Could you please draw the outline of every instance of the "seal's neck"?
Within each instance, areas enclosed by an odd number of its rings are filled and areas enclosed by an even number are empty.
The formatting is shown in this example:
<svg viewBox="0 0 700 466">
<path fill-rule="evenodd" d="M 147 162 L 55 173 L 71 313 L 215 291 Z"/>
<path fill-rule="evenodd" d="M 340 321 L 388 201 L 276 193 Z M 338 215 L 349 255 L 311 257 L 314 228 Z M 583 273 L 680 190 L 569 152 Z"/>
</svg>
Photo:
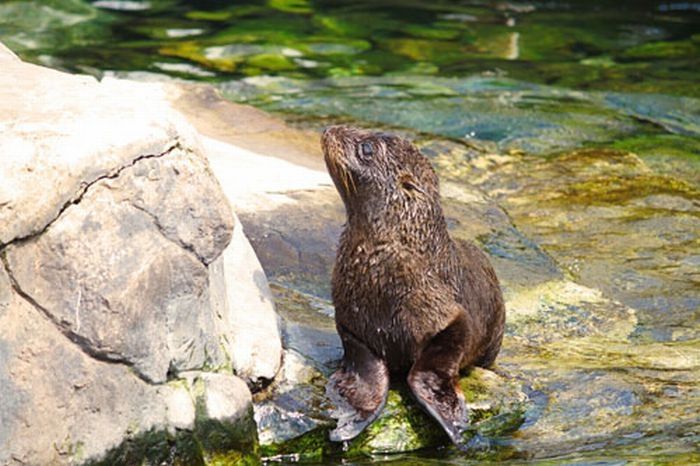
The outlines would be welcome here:
<svg viewBox="0 0 700 466">
<path fill-rule="evenodd" d="M 402 204 L 393 205 L 389 204 L 378 210 L 374 205 L 372 209 L 352 208 L 346 208 L 348 220 L 346 228 L 354 234 L 375 242 L 384 242 L 397 241 L 409 248 L 418 252 L 427 254 L 439 253 L 438 248 L 449 243 L 449 236 L 441 205 L 437 202 L 430 204 L 425 204 L 412 208 Z"/>
</svg>

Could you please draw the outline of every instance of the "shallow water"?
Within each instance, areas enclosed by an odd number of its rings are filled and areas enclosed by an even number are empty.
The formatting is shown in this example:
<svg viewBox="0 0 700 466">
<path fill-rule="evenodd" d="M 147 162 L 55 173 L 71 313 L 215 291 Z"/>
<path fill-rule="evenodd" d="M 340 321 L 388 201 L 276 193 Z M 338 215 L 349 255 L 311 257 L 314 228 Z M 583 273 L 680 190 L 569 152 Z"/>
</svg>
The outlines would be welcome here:
<svg viewBox="0 0 700 466">
<path fill-rule="evenodd" d="M 489 1 L 323 2 L 284 0 L 257 2 L 99 0 L 95 3 L 78 0 L 25 1 L 0 1 L 0 39 L 25 59 L 73 72 L 126 75 L 140 79 L 170 77 L 214 83 L 229 98 L 280 113 L 296 124 L 319 129 L 328 121 L 348 121 L 371 127 L 385 127 L 413 137 L 438 169 L 453 236 L 475 240 L 491 255 L 505 289 L 510 315 L 501 365 L 531 385 L 532 409 L 525 424 L 490 456 L 467 458 L 449 449 L 351 463 L 430 464 L 469 464 L 496 459 L 516 464 L 690 464 L 700 462 L 700 3 L 637 1 L 598 2 L 572 1 L 524 2 Z M 303 201 L 307 211 L 286 211 L 270 218 L 242 218 L 279 297 L 289 339 L 300 353 L 324 366 L 338 356 L 338 346 L 327 320 L 316 326 L 313 312 L 329 314 L 328 278 L 343 211 L 332 191 L 327 198 Z M 290 305 L 289 293 L 307 297 Z M 270 224 L 282 240 L 269 240 Z"/>
</svg>

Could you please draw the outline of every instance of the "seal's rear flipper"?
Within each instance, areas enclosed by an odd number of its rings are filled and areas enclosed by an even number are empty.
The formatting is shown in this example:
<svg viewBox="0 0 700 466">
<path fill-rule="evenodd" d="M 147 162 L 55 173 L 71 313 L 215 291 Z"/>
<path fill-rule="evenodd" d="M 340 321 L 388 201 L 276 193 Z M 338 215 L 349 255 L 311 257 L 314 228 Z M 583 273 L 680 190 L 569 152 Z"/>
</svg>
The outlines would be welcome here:
<svg viewBox="0 0 700 466">
<path fill-rule="evenodd" d="M 468 329 L 465 317 L 460 317 L 448 327 L 430 340 L 409 372 L 408 384 L 417 400 L 426 411 L 437 420 L 449 436 L 453 443 L 459 446 L 464 442 L 462 434 L 467 426 L 467 411 L 462 393 L 458 386 L 458 377 L 461 361 L 464 351 L 457 342 L 466 342 L 465 333 Z"/>
<path fill-rule="evenodd" d="M 339 331 L 345 351 L 342 367 L 331 376 L 327 388 L 327 395 L 336 406 L 332 416 L 338 420 L 337 428 L 330 432 L 330 440 L 335 441 L 347 441 L 357 436 L 366 427 L 378 417 L 386 402 L 389 384 L 389 373 L 384 361 L 378 358 L 361 342 L 339 327 Z"/>
</svg>

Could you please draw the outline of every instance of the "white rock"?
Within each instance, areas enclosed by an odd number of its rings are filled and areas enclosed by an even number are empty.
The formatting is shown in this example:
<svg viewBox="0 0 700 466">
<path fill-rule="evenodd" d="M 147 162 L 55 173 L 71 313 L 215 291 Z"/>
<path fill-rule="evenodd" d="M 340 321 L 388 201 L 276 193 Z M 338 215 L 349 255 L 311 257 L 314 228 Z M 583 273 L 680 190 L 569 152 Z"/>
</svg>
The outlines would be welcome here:
<svg viewBox="0 0 700 466">
<path fill-rule="evenodd" d="M 304 167 L 279 158 L 264 155 L 213 139 L 204 137 L 203 143 L 208 155 L 211 166 L 232 206 L 239 212 L 250 211 L 259 212 L 273 210 L 282 205 L 296 202 L 284 193 L 297 190 L 306 190 L 333 185 L 327 172 Z"/>
<path fill-rule="evenodd" d="M 273 299 L 263 270 L 250 244 L 244 235 L 242 225 L 236 220 L 232 241 L 223 254 L 227 291 L 228 313 L 226 317 L 232 329 L 232 333 L 228 348 L 235 372 L 252 386 L 267 382 L 274 378 L 280 367 L 282 356 L 282 346 L 277 316 L 274 309 Z"/>
<path fill-rule="evenodd" d="M 163 388 L 166 410 L 167 420 L 170 427 L 176 429 L 182 429 L 193 430 L 195 421 L 195 406 L 190 392 L 183 385 L 168 385 Z"/>
<path fill-rule="evenodd" d="M 207 373 L 201 375 L 200 379 L 203 385 L 203 407 L 206 418 L 220 421 L 233 422 L 246 416 L 252 412 L 252 397 L 248 388 L 245 383 L 239 378 L 235 376 L 215 373 Z"/>
</svg>

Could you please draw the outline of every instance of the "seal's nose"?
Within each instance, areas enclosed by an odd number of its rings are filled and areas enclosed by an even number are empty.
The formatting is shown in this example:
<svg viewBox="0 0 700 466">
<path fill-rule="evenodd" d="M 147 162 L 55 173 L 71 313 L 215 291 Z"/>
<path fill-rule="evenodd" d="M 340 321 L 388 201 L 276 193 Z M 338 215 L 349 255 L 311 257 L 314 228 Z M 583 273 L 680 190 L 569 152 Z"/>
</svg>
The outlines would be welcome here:
<svg viewBox="0 0 700 466">
<path fill-rule="evenodd" d="M 326 136 L 334 126 L 328 126 L 323 129 L 323 136 Z"/>
<path fill-rule="evenodd" d="M 322 140 L 324 140 L 328 138 L 332 126 L 327 126 L 329 127 L 325 127 L 322 132 Z"/>
<path fill-rule="evenodd" d="M 321 139 L 324 146 L 326 144 L 336 137 L 337 133 L 338 130 L 343 127 L 337 125 L 333 125 L 327 127 L 323 130 Z"/>
</svg>

